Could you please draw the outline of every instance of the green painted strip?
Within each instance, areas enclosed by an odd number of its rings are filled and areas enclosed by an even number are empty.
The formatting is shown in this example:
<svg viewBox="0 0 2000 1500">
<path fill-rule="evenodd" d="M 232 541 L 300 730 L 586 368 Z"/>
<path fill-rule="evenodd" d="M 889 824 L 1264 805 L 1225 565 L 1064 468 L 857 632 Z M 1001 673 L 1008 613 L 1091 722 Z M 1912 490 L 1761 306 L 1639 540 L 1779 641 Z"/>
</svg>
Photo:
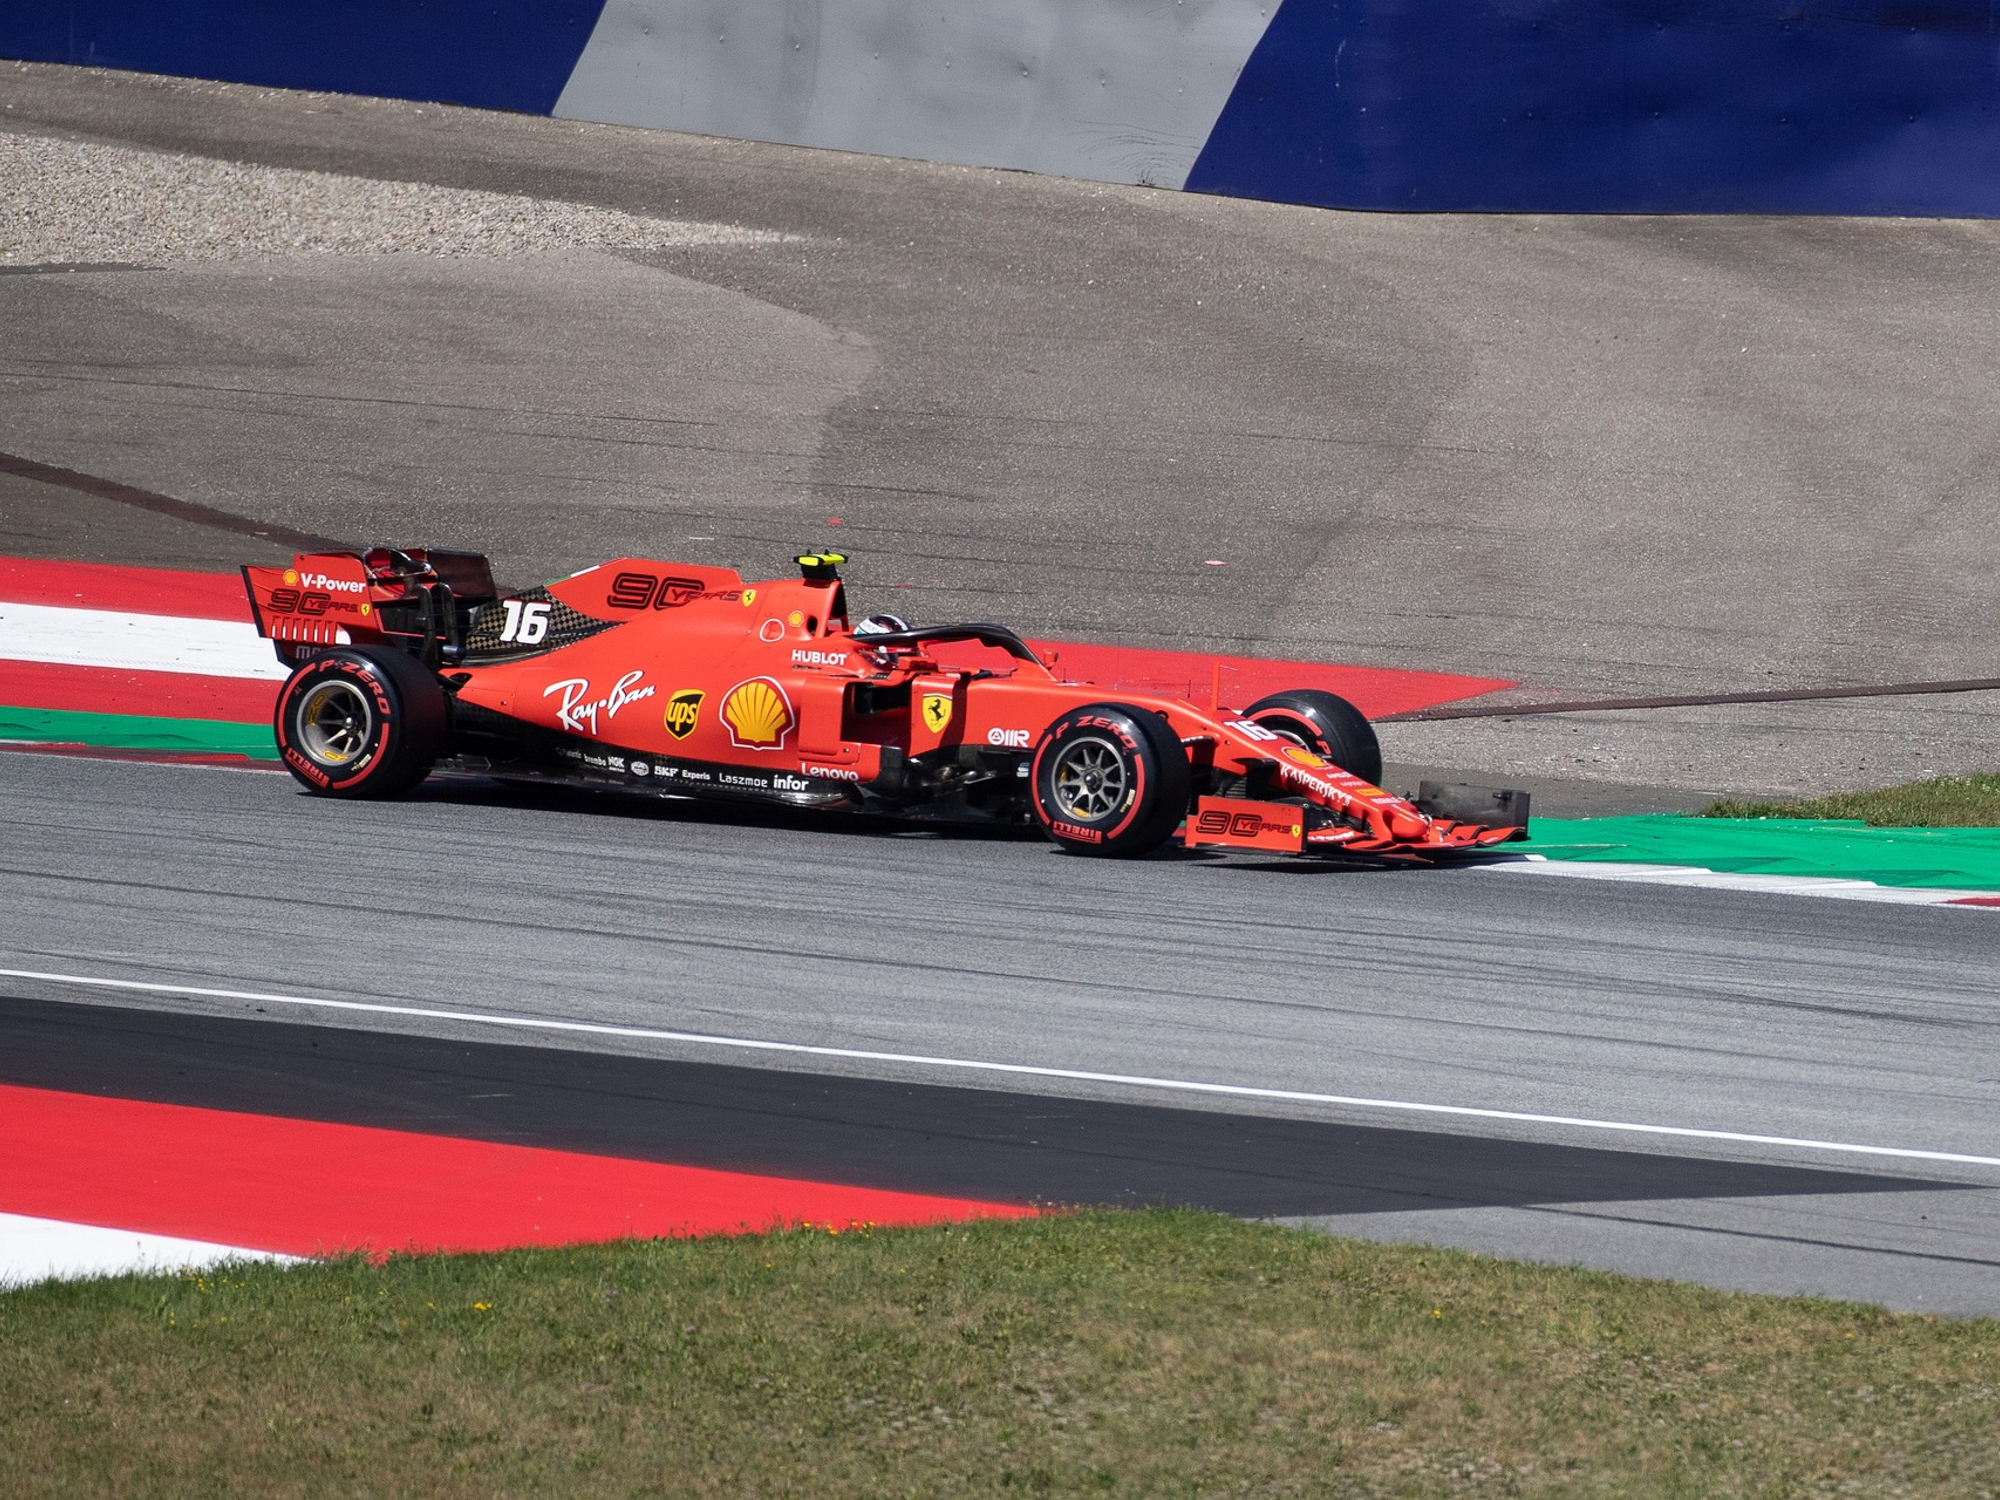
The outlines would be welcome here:
<svg viewBox="0 0 2000 1500">
<path fill-rule="evenodd" d="M 1533 819 L 1529 843 L 1514 848 L 1556 860 L 1605 861 L 1705 868 L 1724 872 L 1814 876 L 1870 880 L 1882 885 L 2000 891 L 2000 828 L 1880 828 L 1847 820 L 1715 819 L 1663 815 L 1571 820 Z M 263 761 L 278 760 L 270 729 L 258 724 L 22 708 L 0 705 L 0 741 L 83 745 L 110 749 L 232 755 Z"/>
<path fill-rule="evenodd" d="M 221 721 L 106 714 L 0 705 L 0 741 L 83 745 L 108 749 L 235 755 L 271 762 L 278 758 L 271 730 L 265 725 Z"/>
<path fill-rule="evenodd" d="M 1722 819 L 1661 815 L 1573 820 L 1532 819 L 1529 842 L 1516 848 L 1552 859 L 1612 861 L 1698 867 L 1724 872 L 1861 879 L 1888 886 L 2000 890 L 2000 828 L 1880 828 L 1848 820 Z"/>
</svg>

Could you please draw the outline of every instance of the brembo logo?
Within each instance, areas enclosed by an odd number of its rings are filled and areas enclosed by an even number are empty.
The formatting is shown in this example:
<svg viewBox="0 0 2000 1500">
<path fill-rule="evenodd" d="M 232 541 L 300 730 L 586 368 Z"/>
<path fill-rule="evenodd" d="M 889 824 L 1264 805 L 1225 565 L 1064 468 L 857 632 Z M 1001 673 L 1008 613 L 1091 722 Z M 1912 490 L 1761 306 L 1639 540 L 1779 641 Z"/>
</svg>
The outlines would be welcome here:
<svg viewBox="0 0 2000 1500">
<path fill-rule="evenodd" d="M 365 591 L 365 584 L 360 581 L 353 581 L 334 578 L 322 573 L 309 573 L 302 576 L 300 583 L 307 588 L 315 588 L 330 591 L 361 593 Z"/>
</svg>

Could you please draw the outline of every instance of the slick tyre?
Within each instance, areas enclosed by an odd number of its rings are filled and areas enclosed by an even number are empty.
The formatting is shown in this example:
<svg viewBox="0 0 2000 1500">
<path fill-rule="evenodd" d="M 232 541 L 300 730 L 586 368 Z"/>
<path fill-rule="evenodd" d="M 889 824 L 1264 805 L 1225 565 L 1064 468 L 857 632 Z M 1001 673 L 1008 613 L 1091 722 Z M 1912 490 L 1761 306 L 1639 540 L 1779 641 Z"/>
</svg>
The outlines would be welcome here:
<svg viewBox="0 0 2000 1500">
<path fill-rule="evenodd" d="M 1343 770 L 1372 785 L 1381 785 L 1382 760 L 1379 742 L 1371 724 L 1350 702 L 1326 691 L 1287 690 L 1258 700 L 1245 711 L 1244 717 L 1325 758 Z"/>
<path fill-rule="evenodd" d="M 424 779 L 445 747 L 450 717 L 443 689 L 431 672 L 403 653 L 356 648 L 333 651 L 299 666 L 280 691 L 275 714 L 275 734 L 281 757 L 292 776 L 312 794 L 343 798 L 386 798 L 404 794 Z"/>
<path fill-rule="evenodd" d="M 1070 710 L 1054 721 L 1040 738 L 1031 767 L 1033 810 L 1037 823 L 1065 851 L 1087 855 L 1132 857 L 1151 853 L 1171 837 L 1187 812 L 1192 778 L 1184 749 L 1163 718 L 1149 711 L 1113 703 L 1097 703 Z"/>
</svg>

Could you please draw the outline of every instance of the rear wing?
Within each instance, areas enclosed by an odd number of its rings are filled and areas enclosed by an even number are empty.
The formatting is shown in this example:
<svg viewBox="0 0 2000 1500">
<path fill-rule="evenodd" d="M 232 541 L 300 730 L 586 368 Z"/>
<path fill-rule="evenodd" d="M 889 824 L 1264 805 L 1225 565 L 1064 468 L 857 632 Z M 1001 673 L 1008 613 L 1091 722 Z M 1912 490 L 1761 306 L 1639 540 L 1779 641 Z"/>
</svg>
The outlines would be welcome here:
<svg viewBox="0 0 2000 1500">
<path fill-rule="evenodd" d="M 257 631 L 273 642 L 280 659 L 292 665 L 327 649 L 345 645 L 384 645 L 407 651 L 435 669 L 459 659 L 474 610 L 498 597 L 487 558 L 480 553 L 377 547 L 361 552 L 299 554 L 285 568 L 245 566 L 242 571 Z"/>
</svg>

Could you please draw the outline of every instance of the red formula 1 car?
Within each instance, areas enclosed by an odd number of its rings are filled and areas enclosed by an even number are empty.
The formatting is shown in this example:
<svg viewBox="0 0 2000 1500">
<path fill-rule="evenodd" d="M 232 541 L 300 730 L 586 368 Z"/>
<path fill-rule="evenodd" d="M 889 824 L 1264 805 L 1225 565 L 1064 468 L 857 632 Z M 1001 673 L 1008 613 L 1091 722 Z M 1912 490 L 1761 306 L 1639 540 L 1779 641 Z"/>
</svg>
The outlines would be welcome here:
<svg viewBox="0 0 2000 1500">
<path fill-rule="evenodd" d="M 1447 821 L 1379 788 L 1380 754 L 1372 728 L 1352 705 L 1324 691 L 1291 690 L 1232 711 L 1064 681 L 1011 630 L 983 623 L 913 629 L 890 615 L 850 624 L 838 553 L 800 557 L 800 578 L 748 584 L 731 569 L 625 558 L 503 596 L 479 554 L 387 549 L 296 557 L 292 567 L 243 569 L 259 630 L 294 670 L 278 697 L 274 728 L 285 765 L 310 792 L 333 797 L 393 797 L 440 767 L 506 778 L 550 779 L 645 792 L 881 813 L 906 818 L 1035 823 L 1066 850 L 1097 855 L 1144 855 L 1183 830 L 1187 845 L 1307 853 L 1431 853 L 1478 848 L 1524 836 L 1526 829 Z"/>
</svg>

